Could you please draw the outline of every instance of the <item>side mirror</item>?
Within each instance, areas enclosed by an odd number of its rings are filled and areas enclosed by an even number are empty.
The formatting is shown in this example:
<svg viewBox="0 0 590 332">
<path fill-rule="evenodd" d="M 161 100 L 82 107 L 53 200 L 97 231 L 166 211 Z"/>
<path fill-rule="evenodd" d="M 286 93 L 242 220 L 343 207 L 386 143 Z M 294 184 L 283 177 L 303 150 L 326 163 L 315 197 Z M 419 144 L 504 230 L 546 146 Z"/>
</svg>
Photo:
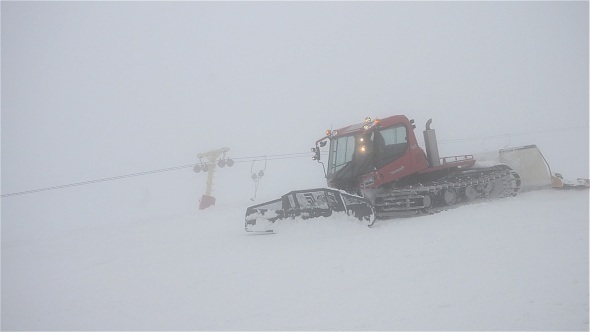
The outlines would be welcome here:
<svg viewBox="0 0 590 332">
<path fill-rule="evenodd" d="M 312 151 L 313 153 L 314 151 L 314 156 L 312 156 L 312 160 L 314 160 L 319 161 L 320 159 L 320 148 L 316 146 L 316 147 L 311 149 Z"/>
<path fill-rule="evenodd" d="M 319 145 L 321 146 L 319 147 L 324 147 L 327 143 L 327 141 L 321 141 Z"/>
</svg>

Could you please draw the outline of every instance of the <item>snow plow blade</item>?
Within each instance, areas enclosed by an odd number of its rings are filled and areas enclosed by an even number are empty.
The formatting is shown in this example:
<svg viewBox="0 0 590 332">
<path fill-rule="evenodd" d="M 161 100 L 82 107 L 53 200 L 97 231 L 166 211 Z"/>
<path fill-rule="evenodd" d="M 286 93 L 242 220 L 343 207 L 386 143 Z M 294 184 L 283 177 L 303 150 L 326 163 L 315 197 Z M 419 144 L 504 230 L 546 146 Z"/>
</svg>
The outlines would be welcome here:
<svg viewBox="0 0 590 332">
<path fill-rule="evenodd" d="M 366 222 L 369 226 L 373 224 L 375 220 L 375 215 L 372 206 L 368 200 L 360 196 L 352 195 L 336 190 L 324 188 L 292 191 L 275 200 L 248 207 L 245 216 L 245 230 L 248 232 L 272 232 L 271 226 L 275 221 L 283 219 L 299 217 L 306 219 L 331 216 L 335 212 L 342 212 Z"/>
</svg>

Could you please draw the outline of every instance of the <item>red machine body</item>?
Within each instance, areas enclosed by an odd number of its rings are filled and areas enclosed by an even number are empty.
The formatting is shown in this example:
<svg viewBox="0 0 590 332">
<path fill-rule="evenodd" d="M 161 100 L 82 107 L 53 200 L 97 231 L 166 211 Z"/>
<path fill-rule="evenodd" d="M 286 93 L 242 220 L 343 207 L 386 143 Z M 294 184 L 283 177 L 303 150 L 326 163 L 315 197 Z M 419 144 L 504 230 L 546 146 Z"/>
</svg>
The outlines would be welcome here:
<svg viewBox="0 0 590 332">
<path fill-rule="evenodd" d="M 429 157 L 419 145 L 414 131 L 415 127 L 414 122 L 403 115 L 396 115 L 381 119 L 372 120 L 368 118 L 362 123 L 345 127 L 332 131 L 316 142 L 316 159 L 319 159 L 319 145 L 325 144 L 326 140 L 330 139 L 330 149 L 326 175 L 329 186 L 351 192 L 369 188 L 376 188 L 393 185 L 401 180 L 405 184 L 413 182 L 418 183 L 423 179 L 432 179 L 431 175 L 448 172 L 453 169 L 466 169 L 474 165 L 475 161 L 471 155 L 455 156 L 442 158 L 438 158 L 438 150 L 436 144 L 436 139 L 432 140 L 427 139 L 427 132 L 432 130 L 428 128 L 425 132 L 425 142 L 428 151 L 436 151 Z"/>
</svg>

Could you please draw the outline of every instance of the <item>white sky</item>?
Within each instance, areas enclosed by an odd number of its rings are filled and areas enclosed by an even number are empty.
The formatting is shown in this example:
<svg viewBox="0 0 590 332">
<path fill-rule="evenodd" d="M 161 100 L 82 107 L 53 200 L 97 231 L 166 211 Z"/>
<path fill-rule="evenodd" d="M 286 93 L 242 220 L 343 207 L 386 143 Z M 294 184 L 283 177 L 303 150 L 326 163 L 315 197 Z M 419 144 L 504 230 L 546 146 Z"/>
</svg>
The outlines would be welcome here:
<svg viewBox="0 0 590 332">
<path fill-rule="evenodd" d="M 328 127 L 336 128 L 359 122 L 366 116 L 381 117 L 402 113 L 416 120 L 419 138 L 426 120 L 433 117 L 439 140 L 443 140 L 548 131 L 542 135 L 512 138 L 511 144 L 546 144 L 555 163 L 572 157 L 588 167 L 588 2 L 139 2 L 1 2 L 2 102 L 2 193 L 194 163 L 198 153 L 228 145 L 234 157 L 306 152 Z M 446 145 L 441 153 L 476 153 Z M 569 130 L 552 132 L 556 128 L 574 128 Z"/>
</svg>

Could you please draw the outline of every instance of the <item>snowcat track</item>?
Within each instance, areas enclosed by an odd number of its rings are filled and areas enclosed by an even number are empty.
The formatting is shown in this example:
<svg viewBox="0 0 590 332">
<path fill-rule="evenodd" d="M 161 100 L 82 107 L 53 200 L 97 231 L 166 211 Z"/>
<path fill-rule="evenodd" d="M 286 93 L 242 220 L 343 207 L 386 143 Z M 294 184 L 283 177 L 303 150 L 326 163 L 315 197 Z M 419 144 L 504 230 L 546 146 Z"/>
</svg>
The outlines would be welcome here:
<svg viewBox="0 0 590 332">
<path fill-rule="evenodd" d="M 453 174 L 433 182 L 407 186 L 388 190 L 375 195 L 374 202 L 375 213 L 377 219 L 387 219 L 437 213 L 458 206 L 480 201 L 515 196 L 520 188 L 520 176 L 506 165 L 497 165 L 491 167 L 479 169 L 472 169 Z"/>
</svg>

